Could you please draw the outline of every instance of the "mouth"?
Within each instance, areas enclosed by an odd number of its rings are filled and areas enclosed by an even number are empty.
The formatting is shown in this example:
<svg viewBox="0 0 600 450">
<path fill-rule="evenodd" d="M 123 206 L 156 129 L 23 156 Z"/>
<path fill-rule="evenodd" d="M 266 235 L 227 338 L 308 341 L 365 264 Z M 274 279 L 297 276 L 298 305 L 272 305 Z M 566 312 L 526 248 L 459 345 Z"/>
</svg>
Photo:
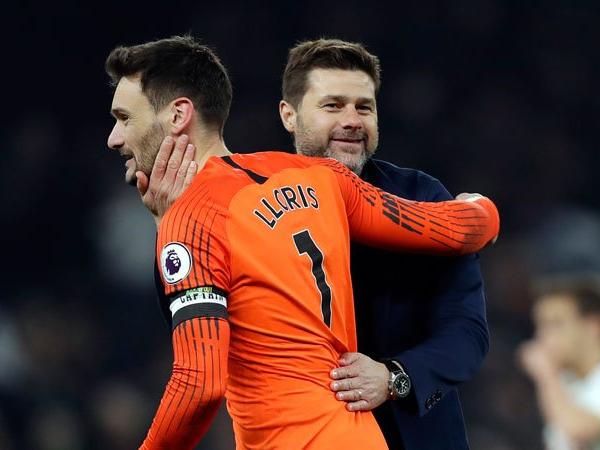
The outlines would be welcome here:
<svg viewBox="0 0 600 450">
<path fill-rule="evenodd" d="M 342 147 L 342 150 L 347 151 L 362 151 L 365 147 L 365 139 L 334 138 L 330 141 Z"/>
<path fill-rule="evenodd" d="M 365 140 L 363 139 L 338 139 L 334 138 L 333 141 L 348 143 L 361 143 Z"/>
<path fill-rule="evenodd" d="M 126 161 L 131 160 L 133 158 L 133 154 L 126 153 L 120 152 L 120 157 Z"/>
</svg>

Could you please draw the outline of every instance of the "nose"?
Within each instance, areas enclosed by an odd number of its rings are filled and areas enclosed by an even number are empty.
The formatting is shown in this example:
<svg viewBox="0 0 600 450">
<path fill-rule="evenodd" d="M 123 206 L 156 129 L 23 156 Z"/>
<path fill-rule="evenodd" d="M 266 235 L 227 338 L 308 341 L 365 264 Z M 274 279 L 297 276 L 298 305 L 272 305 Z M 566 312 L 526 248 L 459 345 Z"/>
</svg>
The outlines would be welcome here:
<svg viewBox="0 0 600 450">
<path fill-rule="evenodd" d="M 362 121 L 360 116 L 354 105 L 347 105 L 341 118 L 341 126 L 346 129 L 357 129 L 362 128 Z"/>
<path fill-rule="evenodd" d="M 111 132 L 108 138 L 107 143 L 108 147 L 114 150 L 117 150 L 123 146 L 124 144 L 123 134 L 120 128 L 119 123 L 116 123 Z"/>
</svg>

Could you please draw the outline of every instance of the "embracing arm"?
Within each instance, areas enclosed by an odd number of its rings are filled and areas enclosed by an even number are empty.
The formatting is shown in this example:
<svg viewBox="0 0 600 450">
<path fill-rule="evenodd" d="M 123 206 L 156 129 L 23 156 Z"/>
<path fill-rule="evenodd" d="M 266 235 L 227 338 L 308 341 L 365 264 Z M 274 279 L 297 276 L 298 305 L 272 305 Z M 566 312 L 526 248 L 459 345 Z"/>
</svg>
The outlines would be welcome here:
<svg viewBox="0 0 600 450">
<path fill-rule="evenodd" d="M 386 356 L 400 362 L 410 376 L 412 393 L 408 399 L 398 399 L 415 414 L 422 416 L 449 391 L 457 385 L 470 379 L 479 368 L 489 348 L 489 337 L 485 313 L 485 301 L 482 278 L 477 255 L 469 255 L 456 258 L 433 258 L 428 265 L 428 271 L 423 280 L 429 287 L 431 307 L 427 316 L 427 327 L 429 331 L 425 339 L 409 349 L 390 348 Z M 348 404 L 356 409 L 371 409 L 386 400 L 388 370 L 380 363 L 362 354 L 352 355 L 342 356 L 340 368 L 335 370 L 332 378 L 337 379 L 355 376 L 349 387 L 362 389 L 362 400 L 358 401 L 354 392 L 343 393 L 341 399 L 355 402 Z M 428 201 L 444 201 L 452 198 L 439 181 L 427 179 L 420 184 L 420 197 Z M 370 276 L 368 264 L 359 264 L 354 267 L 353 277 L 362 278 Z M 402 287 L 389 286 L 390 295 L 402 296 Z M 400 186 L 393 183 L 387 185 L 396 193 L 403 192 Z M 339 391 L 348 390 L 348 383 L 339 383 Z M 405 259 L 398 259 L 399 271 L 404 263 Z M 395 264 L 392 258 L 388 264 Z M 361 301 L 371 301 L 366 298 Z"/>
<path fill-rule="evenodd" d="M 467 196 L 466 200 L 454 200 L 434 203 L 407 200 L 383 191 L 362 180 L 337 161 L 328 160 L 325 164 L 335 173 L 345 201 L 351 236 L 353 240 L 369 245 L 403 251 L 432 254 L 457 255 L 477 252 L 495 240 L 499 232 L 499 214 L 493 202 L 485 197 L 477 195 Z"/>
<path fill-rule="evenodd" d="M 173 370 L 158 409 L 146 438 L 139 450 L 180 450 L 193 449 L 206 432 L 215 416 L 225 393 L 227 374 L 227 359 L 229 344 L 229 324 L 225 319 L 219 318 L 204 317 L 187 320 L 176 326 L 172 336 L 174 356 Z"/>
</svg>

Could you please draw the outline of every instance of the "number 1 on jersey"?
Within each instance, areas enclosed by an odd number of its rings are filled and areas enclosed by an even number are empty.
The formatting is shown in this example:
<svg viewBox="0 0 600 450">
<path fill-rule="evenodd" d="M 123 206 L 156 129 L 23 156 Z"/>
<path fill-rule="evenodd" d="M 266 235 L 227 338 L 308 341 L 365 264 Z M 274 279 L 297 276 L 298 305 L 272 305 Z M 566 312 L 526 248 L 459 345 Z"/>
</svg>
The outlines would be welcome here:
<svg viewBox="0 0 600 450">
<path fill-rule="evenodd" d="M 293 235 L 294 242 L 300 255 L 307 254 L 311 260 L 312 264 L 312 273 L 315 279 L 321 298 L 321 309 L 324 322 L 329 327 L 331 327 L 331 289 L 327 282 L 323 266 L 324 255 L 313 240 L 308 230 L 304 230 Z"/>
</svg>

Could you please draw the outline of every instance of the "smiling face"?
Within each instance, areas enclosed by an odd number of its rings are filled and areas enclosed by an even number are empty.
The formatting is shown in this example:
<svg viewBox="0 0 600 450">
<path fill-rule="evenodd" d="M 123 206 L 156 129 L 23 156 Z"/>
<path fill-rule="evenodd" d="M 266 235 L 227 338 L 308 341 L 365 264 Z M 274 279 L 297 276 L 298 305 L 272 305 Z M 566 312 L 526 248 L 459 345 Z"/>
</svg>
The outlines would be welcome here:
<svg viewBox="0 0 600 450">
<path fill-rule="evenodd" d="M 126 168 L 125 180 L 128 184 L 136 185 L 136 171 L 141 171 L 149 176 L 161 143 L 165 136 L 165 132 L 158 115 L 154 110 L 147 97 L 143 94 L 139 77 L 122 77 L 116 87 L 111 108 L 111 112 L 116 122 L 108 138 L 108 147 L 119 152 L 126 160 L 125 164 Z"/>
<path fill-rule="evenodd" d="M 307 90 L 295 112 L 295 117 L 286 128 L 294 135 L 296 151 L 301 154 L 311 156 L 332 157 L 340 162 L 356 173 L 360 173 L 365 162 L 376 150 L 378 143 L 378 131 L 374 81 L 367 73 L 359 70 L 323 69 L 313 69 L 307 76 Z"/>
</svg>

